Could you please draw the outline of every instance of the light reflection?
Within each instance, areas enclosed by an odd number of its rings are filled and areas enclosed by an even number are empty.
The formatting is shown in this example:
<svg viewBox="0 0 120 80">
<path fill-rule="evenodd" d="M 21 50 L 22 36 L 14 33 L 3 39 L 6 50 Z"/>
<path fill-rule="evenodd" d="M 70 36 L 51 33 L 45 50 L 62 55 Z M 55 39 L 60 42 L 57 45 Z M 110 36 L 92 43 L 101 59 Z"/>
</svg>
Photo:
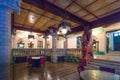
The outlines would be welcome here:
<svg viewBox="0 0 120 80">
<path fill-rule="evenodd" d="M 94 59 L 96 59 L 97 58 L 94 54 Z"/>
<path fill-rule="evenodd" d="M 30 13 L 29 18 L 29 22 L 31 23 L 35 23 L 35 18 L 32 13 L 31 15 Z"/>
<path fill-rule="evenodd" d="M 45 71 L 44 74 L 45 80 L 53 80 L 53 79 L 49 71 Z"/>
</svg>

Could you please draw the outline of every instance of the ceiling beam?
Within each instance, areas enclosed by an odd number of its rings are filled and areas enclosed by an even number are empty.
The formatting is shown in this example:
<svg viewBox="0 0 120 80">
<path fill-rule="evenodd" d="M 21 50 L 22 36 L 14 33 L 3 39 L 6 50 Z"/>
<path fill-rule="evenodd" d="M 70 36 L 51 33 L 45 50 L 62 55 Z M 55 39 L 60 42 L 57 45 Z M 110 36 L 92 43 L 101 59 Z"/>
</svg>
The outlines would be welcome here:
<svg viewBox="0 0 120 80">
<path fill-rule="evenodd" d="M 15 26 L 14 24 L 13 29 L 20 30 L 22 30 L 31 32 L 44 33 L 44 31 L 34 29 L 28 28 L 21 26 Z"/>
<path fill-rule="evenodd" d="M 23 0 L 23 2 L 24 2 L 37 7 L 49 12 L 54 14 L 63 18 L 68 19 L 75 22 L 79 24 L 81 23 L 84 24 L 88 24 L 89 26 L 90 23 L 86 21 L 81 18 L 80 18 L 65 10 L 54 5 L 46 0 Z"/>
<path fill-rule="evenodd" d="M 120 22 L 120 12 L 119 12 L 112 14 L 108 16 L 101 18 L 90 23 L 92 23 L 91 29 L 94 28 L 99 27 L 104 25 L 108 25 L 118 22 Z M 84 26 L 77 26 L 79 27 L 72 28 L 72 32 L 69 33 L 73 33 L 78 32 L 80 31 L 83 31 L 83 27 L 86 27 Z"/>
<path fill-rule="evenodd" d="M 120 10 L 119 12 L 109 15 L 105 17 L 99 19 L 92 22 L 91 21 L 92 25 L 92 28 L 99 27 L 100 26 L 112 24 L 116 22 L 120 22 Z"/>
</svg>

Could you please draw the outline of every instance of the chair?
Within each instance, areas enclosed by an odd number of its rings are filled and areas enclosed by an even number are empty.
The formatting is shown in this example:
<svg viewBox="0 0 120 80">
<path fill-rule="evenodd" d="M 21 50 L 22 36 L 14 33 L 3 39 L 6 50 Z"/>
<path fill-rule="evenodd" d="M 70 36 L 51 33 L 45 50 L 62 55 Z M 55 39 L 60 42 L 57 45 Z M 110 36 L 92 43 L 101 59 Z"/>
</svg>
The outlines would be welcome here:
<svg viewBox="0 0 120 80">
<path fill-rule="evenodd" d="M 41 59 L 32 59 L 32 57 L 28 58 L 28 67 L 40 67 L 40 63 L 41 65 L 40 60 Z"/>
<path fill-rule="evenodd" d="M 41 57 L 40 60 L 40 64 L 43 64 L 45 62 L 45 58 L 43 57 Z"/>
<path fill-rule="evenodd" d="M 115 69 L 106 67 L 100 67 L 99 69 L 102 71 L 110 72 L 111 73 L 115 73 Z"/>
<path fill-rule="evenodd" d="M 14 57 L 14 62 L 17 63 L 22 63 L 27 62 L 27 57 L 25 56 L 23 57 Z"/>
</svg>

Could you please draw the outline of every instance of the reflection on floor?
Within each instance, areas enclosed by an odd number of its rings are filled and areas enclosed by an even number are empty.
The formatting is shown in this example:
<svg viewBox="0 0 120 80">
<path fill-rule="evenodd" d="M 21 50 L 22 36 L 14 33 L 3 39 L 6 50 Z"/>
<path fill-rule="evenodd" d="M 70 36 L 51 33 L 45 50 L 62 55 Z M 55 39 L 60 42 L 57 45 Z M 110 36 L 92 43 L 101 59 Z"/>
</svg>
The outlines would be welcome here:
<svg viewBox="0 0 120 80">
<path fill-rule="evenodd" d="M 15 80 L 79 80 L 79 76 L 77 71 L 77 67 L 78 65 L 76 64 L 64 62 L 65 63 L 54 63 L 46 62 L 44 66 L 43 67 L 43 64 L 41 68 L 30 68 L 30 67 L 28 68 L 26 64 L 15 64 L 14 66 L 13 75 L 14 73 L 13 78 Z"/>
</svg>

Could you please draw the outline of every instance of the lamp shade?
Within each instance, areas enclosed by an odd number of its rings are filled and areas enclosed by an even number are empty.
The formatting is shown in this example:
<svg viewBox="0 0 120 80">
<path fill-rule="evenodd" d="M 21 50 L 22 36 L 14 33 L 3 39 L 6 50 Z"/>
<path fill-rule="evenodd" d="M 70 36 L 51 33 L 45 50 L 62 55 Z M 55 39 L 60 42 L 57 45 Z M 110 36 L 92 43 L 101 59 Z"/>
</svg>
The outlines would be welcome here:
<svg viewBox="0 0 120 80">
<path fill-rule="evenodd" d="M 71 31 L 71 24 L 67 22 L 63 22 L 59 24 L 58 27 L 58 31 L 62 32 L 62 34 L 65 34 L 69 31 Z"/>
</svg>

